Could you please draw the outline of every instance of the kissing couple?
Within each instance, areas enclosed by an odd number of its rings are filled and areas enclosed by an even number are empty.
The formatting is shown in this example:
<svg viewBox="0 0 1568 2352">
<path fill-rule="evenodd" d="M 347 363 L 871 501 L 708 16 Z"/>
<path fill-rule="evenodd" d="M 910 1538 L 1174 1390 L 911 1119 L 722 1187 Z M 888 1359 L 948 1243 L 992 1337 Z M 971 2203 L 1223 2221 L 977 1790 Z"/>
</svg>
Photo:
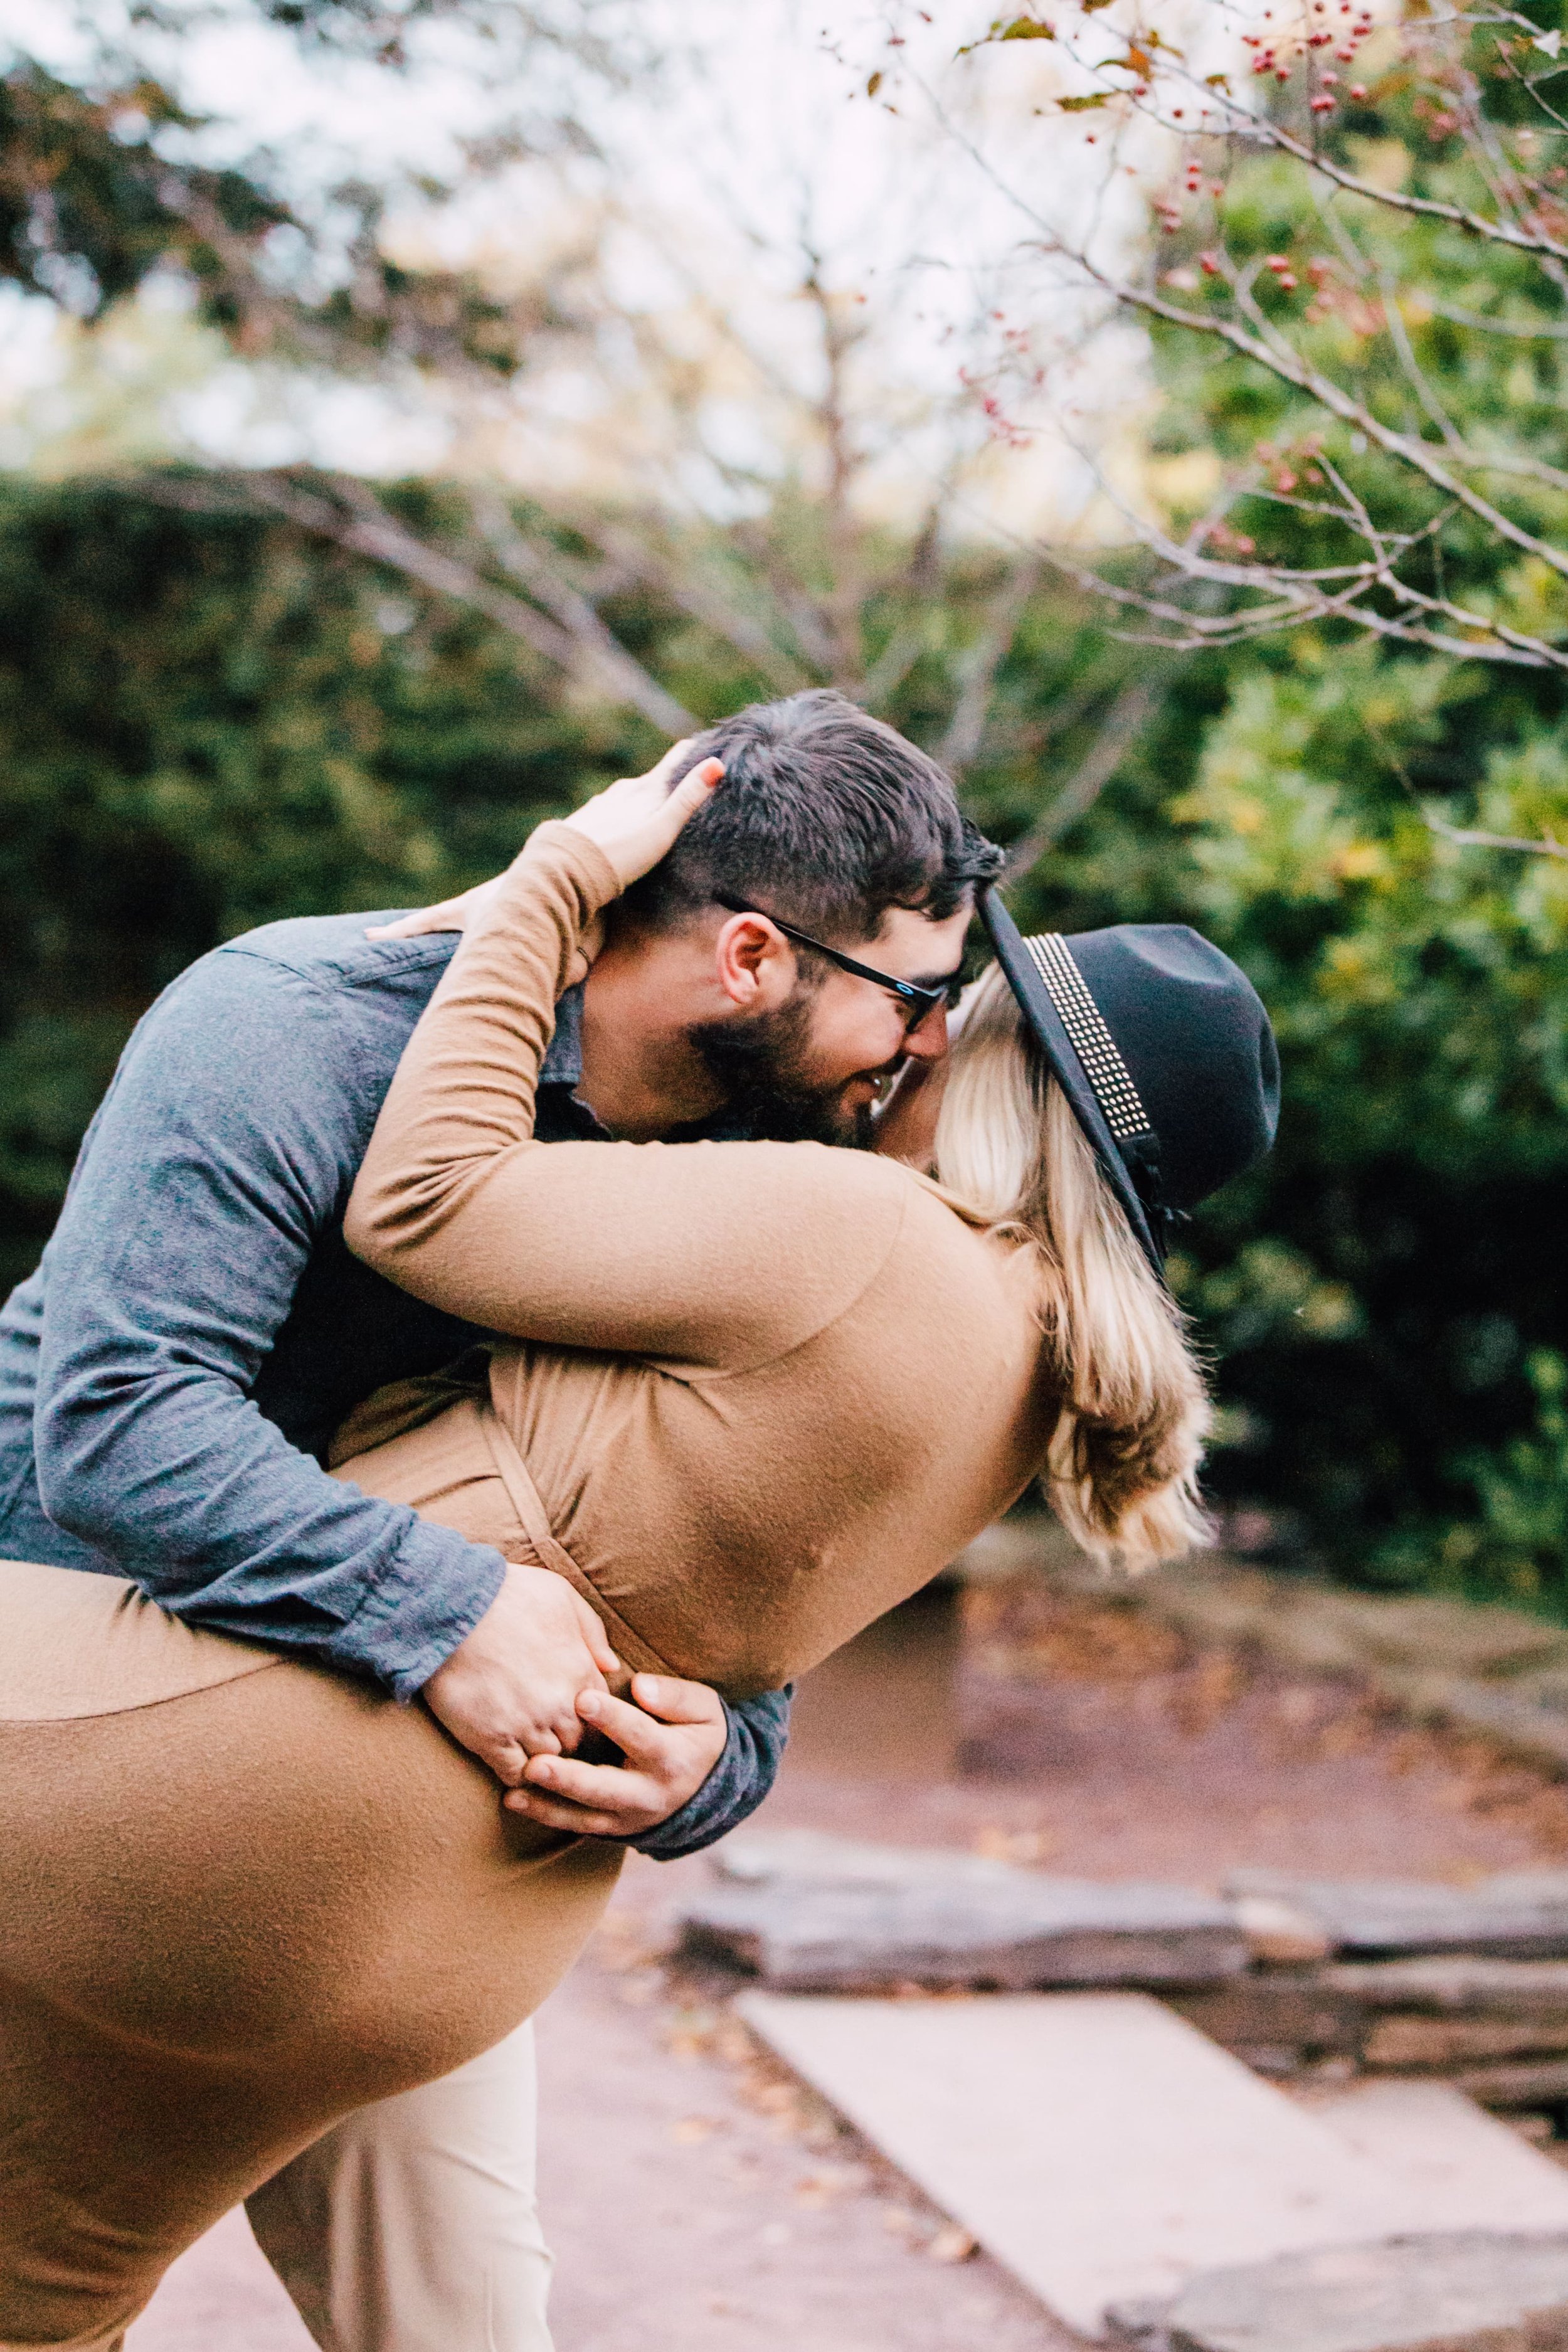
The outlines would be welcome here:
<svg viewBox="0 0 1568 2352">
<path fill-rule="evenodd" d="M 627 1844 L 664 1857 L 698 1850 L 745 1818 L 772 1785 L 794 1679 L 931 1577 L 1035 1482 L 1080 1545 L 1132 1564 L 1197 1541 L 1205 1387 L 1162 1274 L 1168 1224 L 1269 1148 L 1279 1069 L 1265 1009 L 1230 960 L 1184 925 L 1021 938 L 992 887 L 1000 866 L 933 761 L 832 692 L 742 712 L 531 837 L 500 879 L 422 915 L 273 924 L 207 955 L 164 992 L 124 1051 L 41 1265 L 0 1315 L 0 2347 L 110 2352 L 174 2258 L 237 2201 L 325 2352 L 546 2352 L 548 2260 L 533 2208 L 531 2017 L 603 1913 Z M 959 1003 L 966 932 L 978 905 L 996 959 Z"/>
</svg>

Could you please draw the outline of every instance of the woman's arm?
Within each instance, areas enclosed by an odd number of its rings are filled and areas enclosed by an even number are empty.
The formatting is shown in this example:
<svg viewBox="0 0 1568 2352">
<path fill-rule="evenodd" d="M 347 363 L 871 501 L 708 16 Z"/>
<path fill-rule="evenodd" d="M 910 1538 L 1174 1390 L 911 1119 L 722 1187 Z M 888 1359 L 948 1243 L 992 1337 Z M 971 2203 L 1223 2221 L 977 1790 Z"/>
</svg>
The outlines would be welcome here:
<svg viewBox="0 0 1568 2352">
<path fill-rule="evenodd" d="M 796 1345 L 841 1312 L 876 1275 L 899 1230 L 909 1180 L 871 1157 L 803 1145 L 532 1143 L 536 1076 L 584 929 L 625 884 L 610 856 L 574 824 L 540 827 L 470 929 L 409 1042 L 374 1131 L 344 1223 L 354 1252 L 408 1291 L 478 1324 L 521 1338 L 649 1355 L 691 1368 L 734 1369 Z"/>
</svg>

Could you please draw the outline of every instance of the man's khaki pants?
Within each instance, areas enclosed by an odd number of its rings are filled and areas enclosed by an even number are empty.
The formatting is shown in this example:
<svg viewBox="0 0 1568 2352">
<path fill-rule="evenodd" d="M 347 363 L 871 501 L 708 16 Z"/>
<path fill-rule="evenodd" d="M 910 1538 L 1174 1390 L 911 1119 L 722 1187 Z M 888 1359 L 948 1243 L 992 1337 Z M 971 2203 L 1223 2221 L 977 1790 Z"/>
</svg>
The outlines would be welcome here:
<svg viewBox="0 0 1568 2352">
<path fill-rule="evenodd" d="M 536 2076 L 531 2023 L 525 2023 L 500 2044 L 446 2077 L 352 2114 L 250 2197 L 246 2209 L 257 2239 L 322 2352 L 552 2352 L 545 2313 L 552 2260 L 540 2229 L 535 2195 Z"/>
</svg>

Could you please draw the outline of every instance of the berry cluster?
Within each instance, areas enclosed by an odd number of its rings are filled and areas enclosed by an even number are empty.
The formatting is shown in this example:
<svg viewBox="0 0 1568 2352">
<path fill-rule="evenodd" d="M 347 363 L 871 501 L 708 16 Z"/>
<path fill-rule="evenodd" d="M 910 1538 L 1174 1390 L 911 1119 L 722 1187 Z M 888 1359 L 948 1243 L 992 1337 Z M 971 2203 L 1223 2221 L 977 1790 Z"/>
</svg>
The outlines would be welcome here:
<svg viewBox="0 0 1568 2352">
<path fill-rule="evenodd" d="M 1242 35 L 1244 44 L 1258 52 L 1252 61 L 1252 72 L 1258 77 L 1272 74 L 1280 85 L 1289 82 L 1299 58 L 1330 48 L 1339 64 L 1352 64 L 1360 47 L 1374 29 L 1374 19 L 1363 0 L 1339 0 L 1338 15 L 1352 21 L 1336 28 L 1320 23 L 1303 37 L 1289 40 L 1278 36 Z M 1317 74 L 1318 86 L 1310 102 L 1311 112 L 1320 116 L 1331 113 L 1338 104 L 1339 74 L 1326 67 Z M 1312 0 L 1311 16 L 1318 18 L 1327 16 L 1331 0 Z M 1366 99 L 1365 84 L 1351 84 L 1348 95 L 1357 101 Z"/>
</svg>

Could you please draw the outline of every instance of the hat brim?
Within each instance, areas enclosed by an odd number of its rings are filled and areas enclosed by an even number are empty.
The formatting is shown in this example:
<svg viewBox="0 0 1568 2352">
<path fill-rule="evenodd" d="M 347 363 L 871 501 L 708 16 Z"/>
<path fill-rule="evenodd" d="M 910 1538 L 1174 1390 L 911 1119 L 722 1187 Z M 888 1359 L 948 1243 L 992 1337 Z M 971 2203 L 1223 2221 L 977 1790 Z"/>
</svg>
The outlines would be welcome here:
<svg viewBox="0 0 1568 2352">
<path fill-rule="evenodd" d="M 1063 1023 L 1017 928 L 994 885 L 981 893 L 980 911 L 999 962 L 1038 1047 L 1063 1092 L 1149 1264 L 1160 1281 L 1164 1282 L 1163 1256 L 1144 1204 Z"/>
</svg>

